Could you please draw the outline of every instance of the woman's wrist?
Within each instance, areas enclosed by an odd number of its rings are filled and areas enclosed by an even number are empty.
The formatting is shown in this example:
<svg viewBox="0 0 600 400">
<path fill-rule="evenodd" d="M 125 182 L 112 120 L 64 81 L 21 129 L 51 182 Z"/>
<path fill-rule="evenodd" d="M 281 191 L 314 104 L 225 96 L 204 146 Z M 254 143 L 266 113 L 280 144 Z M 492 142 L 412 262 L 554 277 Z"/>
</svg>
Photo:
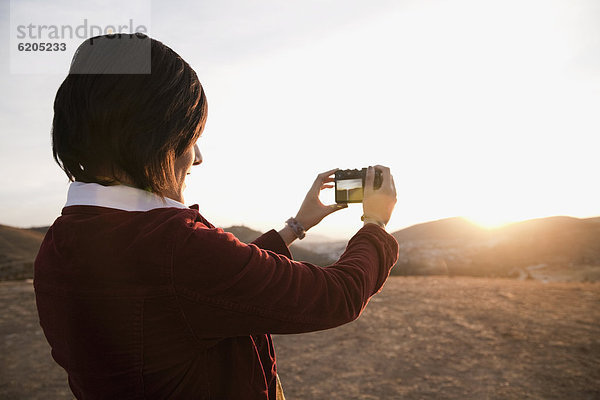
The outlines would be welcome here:
<svg viewBox="0 0 600 400">
<path fill-rule="evenodd" d="M 290 227 L 286 225 L 285 227 L 278 232 L 285 244 L 288 246 L 294 241 L 297 239 L 296 235 Z"/>
</svg>

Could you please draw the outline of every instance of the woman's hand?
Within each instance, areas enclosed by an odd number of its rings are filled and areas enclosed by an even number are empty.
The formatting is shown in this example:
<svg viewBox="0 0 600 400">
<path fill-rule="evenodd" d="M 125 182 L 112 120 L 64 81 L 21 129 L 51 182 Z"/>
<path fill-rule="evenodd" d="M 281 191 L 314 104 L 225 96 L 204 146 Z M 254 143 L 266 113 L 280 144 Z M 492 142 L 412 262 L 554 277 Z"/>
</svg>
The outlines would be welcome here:
<svg viewBox="0 0 600 400">
<path fill-rule="evenodd" d="M 363 203 L 363 210 L 365 218 L 373 219 L 387 225 L 390 218 L 396 202 L 396 190 L 393 178 L 388 167 L 377 165 L 378 166 L 368 168 L 366 176 Z M 374 184 L 375 169 L 382 171 L 382 184 L 380 189 L 374 190 Z"/>
<path fill-rule="evenodd" d="M 331 183 L 335 180 L 332 176 L 338 169 L 338 168 L 319 174 L 307 194 L 295 218 L 303 226 L 305 230 L 307 230 L 316 225 L 326 216 L 334 212 L 347 207 L 347 204 L 339 204 L 325 205 L 320 201 L 319 196 L 321 190 L 334 187 Z"/>
</svg>

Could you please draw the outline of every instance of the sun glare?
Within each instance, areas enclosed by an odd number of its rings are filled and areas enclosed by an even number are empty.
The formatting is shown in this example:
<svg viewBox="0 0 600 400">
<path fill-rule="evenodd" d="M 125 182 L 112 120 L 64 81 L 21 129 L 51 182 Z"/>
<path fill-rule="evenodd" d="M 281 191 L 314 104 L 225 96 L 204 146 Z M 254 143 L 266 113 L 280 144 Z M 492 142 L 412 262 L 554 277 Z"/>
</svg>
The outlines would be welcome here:
<svg viewBox="0 0 600 400">
<path fill-rule="evenodd" d="M 471 222 L 483 228 L 490 230 L 500 228 L 505 226 L 511 223 L 520 221 L 517 219 L 512 219 L 504 217 L 498 216 L 467 216 L 466 219 Z"/>
</svg>

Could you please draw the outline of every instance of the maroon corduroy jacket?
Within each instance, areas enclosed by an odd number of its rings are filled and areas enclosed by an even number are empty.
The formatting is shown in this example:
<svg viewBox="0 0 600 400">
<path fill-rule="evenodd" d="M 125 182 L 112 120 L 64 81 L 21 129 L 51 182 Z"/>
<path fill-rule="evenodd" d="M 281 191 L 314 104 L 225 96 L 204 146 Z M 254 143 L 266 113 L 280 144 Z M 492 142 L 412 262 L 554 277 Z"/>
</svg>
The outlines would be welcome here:
<svg viewBox="0 0 600 400">
<path fill-rule="evenodd" d="M 270 334 L 292 334 L 332 328 L 357 319 L 371 296 L 380 290 L 398 256 L 398 245 L 394 238 L 376 225 L 368 224 L 353 236 L 339 261 L 325 268 L 292 260 L 288 248 L 276 231 L 271 230 L 248 245 L 240 242 L 233 235 L 213 226 L 201 216 L 196 204 L 188 208 L 158 208 L 143 212 L 88 205 L 67 205 L 46 234 L 35 262 L 34 284 L 40 323 L 52 348 L 52 356 L 68 373 L 70 386 L 77 399 L 275 399 L 276 375 L 275 352 Z"/>
</svg>

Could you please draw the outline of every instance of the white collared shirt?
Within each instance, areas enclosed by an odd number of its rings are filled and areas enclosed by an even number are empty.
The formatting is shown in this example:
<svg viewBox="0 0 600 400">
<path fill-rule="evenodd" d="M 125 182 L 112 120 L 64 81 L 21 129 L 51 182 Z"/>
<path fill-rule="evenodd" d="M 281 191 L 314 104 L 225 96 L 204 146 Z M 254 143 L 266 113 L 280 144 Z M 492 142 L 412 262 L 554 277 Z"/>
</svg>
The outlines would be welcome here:
<svg viewBox="0 0 600 400">
<path fill-rule="evenodd" d="M 64 207 L 75 205 L 88 205 L 99 206 L 118 209 L 128 211 L 148 211 L 153 209 L 166 207 L 187 208 L 184 204 L 172 199 L 166 197 L 164 201 L 158 195 L 135 187 L 124 185 L 103 186 L 97 183 L 89 183 L 76 181 L 70 183 L 67 195 L 67 201 Z"/>
</svg>

